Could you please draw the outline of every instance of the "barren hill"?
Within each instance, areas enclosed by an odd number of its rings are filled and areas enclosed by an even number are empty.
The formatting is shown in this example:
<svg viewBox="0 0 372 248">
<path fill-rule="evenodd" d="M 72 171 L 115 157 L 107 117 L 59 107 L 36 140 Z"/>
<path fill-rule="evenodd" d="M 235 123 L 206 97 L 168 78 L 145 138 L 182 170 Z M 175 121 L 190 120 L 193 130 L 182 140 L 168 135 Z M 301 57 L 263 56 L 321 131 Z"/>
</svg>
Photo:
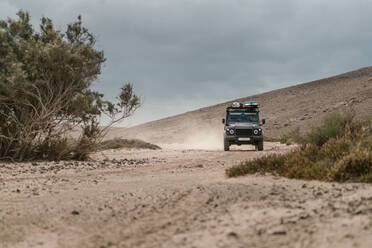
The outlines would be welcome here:
<svg viewBox="0 0 372 248">
<path fill-rule="evenodd" d="M 173 143 L 186 144 L 192 147 L 219 147 L 222 142 L 222 127 L 221 120 L 225 114 L 225 108 L 234 101 L 242 101 L 251 100 L 258 101 L 261 106 L 261 118 L 266 118 L 266 123 L 264 127 L 265 132 L 265 136 L 277 138 L 284 132 L 297 127 L 304 131 L 312 126 L 318 125 L 325 115 L 330 112 L 339 110 L 350 109 L 354 110 L 358 118 L 363 118 L 372 117 L 372 67 L 368 67 L 331 77 L 276 90 L 265 93 L 238 99 L 174 116 L 150 122 L 129 128 L 117 128 L 110 133 L 108 137 L 140 138 L 150 142 L 161 144 L 169 144 Z"/>
</svg>

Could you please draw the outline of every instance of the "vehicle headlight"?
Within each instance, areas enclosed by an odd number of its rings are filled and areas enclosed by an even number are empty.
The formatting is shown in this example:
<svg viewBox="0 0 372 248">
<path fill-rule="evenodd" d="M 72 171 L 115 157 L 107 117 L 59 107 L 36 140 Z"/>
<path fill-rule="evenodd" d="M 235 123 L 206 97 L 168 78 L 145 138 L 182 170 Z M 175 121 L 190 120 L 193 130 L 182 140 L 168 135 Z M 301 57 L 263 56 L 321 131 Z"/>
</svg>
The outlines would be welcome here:
<svg viewBox="0 0 372 248">
<path fill-rule="evenodd" d="M 234 129 L 227 128 L 229 129 L 226 129 L 226 133 L 232 135 L 236 132 L 235 131 Z"/>
<path fill-rule="evenodd" d="M 253 131 L 254 135 L 258 135 L 259 131 L 260 130 L 256 129 Z"/>
</svg>

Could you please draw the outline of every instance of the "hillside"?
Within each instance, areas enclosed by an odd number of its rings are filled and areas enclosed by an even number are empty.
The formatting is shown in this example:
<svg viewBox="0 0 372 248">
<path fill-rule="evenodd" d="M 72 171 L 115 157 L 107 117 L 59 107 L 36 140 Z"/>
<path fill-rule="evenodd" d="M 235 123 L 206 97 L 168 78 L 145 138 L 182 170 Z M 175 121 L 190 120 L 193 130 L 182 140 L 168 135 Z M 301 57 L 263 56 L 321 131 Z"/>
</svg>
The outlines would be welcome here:
<svg viewBox="0 0 372 248">
<path fill-rule="evenodd" d="M 258 101 L 261 106 L 261 118 L 267 119 L 264 128 L 266 136 L 276 138 L 288 130 L 298 127 L 303 131 L 308 130 L 311 126 L 318 125 L 325 115 L 330 112 L 338 110 L 350 109 L 354 110 L 358 118 L 372 117 L 372 67 L 367 67 L 361 69 L 331 77 L 276 90 L 265 93 L 238 99 L 174 116 L 150 122 L 129 128 L 115 128 L 109 135 L 109 137 L 137 138 L 159 144 L 187 144 L 190 148 L 219 147 L 222 143 L 222 131 L 223 127 L 221 120 L 225 114 L 225 108 L 234 101 L 244 101 L 249 100 Z"/>
</svg>

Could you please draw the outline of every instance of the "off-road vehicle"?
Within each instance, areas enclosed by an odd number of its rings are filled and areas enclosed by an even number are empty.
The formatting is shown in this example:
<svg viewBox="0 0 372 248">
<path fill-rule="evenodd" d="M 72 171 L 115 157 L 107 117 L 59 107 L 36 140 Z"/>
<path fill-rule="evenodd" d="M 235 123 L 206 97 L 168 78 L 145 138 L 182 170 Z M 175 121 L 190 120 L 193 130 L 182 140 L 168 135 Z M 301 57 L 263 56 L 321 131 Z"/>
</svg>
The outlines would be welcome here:
<svg viewBox="0 0 372 248">
<path fill-rule="evenodd" d="M 259 104 L 256 102 L 246 102 L 243 104 L 238 102 L 234 102 L 231 106 L 227 107 L 226 112 L 226 119 L 222 119 L 222 123 L 225 124 L 224 129 L 224 150 L 229 152 L 230 145 L 236 144 L 237 145 L 248 144 L 255 145 L 257 151 L 261 151 L 264 149 L 262 124 L 265 124 L 265 119 L 262 119 L 262 123 L 260 123 L 259 114 Z"/>
</svg>

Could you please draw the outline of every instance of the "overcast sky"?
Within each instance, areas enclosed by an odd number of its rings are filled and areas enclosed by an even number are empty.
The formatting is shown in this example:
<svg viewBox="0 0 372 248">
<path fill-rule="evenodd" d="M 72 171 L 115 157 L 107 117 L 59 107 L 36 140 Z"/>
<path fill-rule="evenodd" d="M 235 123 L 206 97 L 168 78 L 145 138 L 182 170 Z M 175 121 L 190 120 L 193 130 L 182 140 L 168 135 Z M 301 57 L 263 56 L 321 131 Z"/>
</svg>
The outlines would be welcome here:
<svg viewBox="0 0 372 248">
<path fill-rule="evenodd" d="M 58 28 L 63 29 L 81 13 L 86 27 L 98 37 L 97 48 L 104 50 L 107 58 L 100 80 L 96 82 L 94 87 L 105 94 L 106 98 L 113 99 L 123 82 L 133 82 L 136 92 L 145 100 L 142 107 L 131 119 L 121 124 L 127 126 L 157 119 L 233 99 L 313 80 L 367 66 L 372 65 L 372 0 L 206 0 L 0 0 L 0 19 L 14 17 L 18 9 L 28 10 L 32 17 L 32 22 L 37 26 L 42 16 L 50 17 Z"/>
</svg>

